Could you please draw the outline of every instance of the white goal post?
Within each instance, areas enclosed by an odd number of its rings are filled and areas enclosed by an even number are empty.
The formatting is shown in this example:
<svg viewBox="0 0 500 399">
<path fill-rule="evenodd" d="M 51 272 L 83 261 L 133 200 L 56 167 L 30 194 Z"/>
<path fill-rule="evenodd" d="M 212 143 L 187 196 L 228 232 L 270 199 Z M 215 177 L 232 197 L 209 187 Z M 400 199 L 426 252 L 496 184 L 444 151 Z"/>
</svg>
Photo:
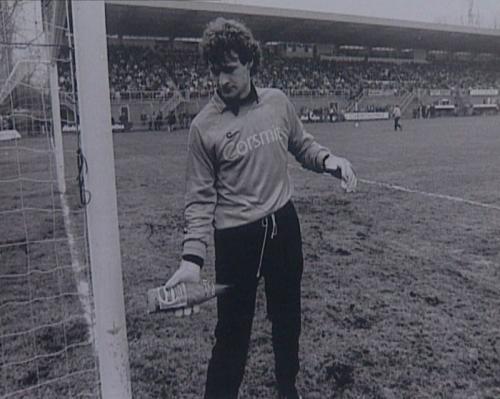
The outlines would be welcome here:
<svg viewBox="0 0 500 399">
<path fill-rule="evenodd" d="M 75 49 L 76 75 L 78 86 L 78 100 L 82 143 L 88 166 L 85 182 L 86 187 L 93 195 L 87 207 L 89 245 L 96 318 L 96 337 L 103 399 L 114 398 L 126 399 L 131 398 L 131 394 L 127 336 L 125 318 L 119 235 L 111 119 L 111 113 L 105 19 L 105 6 L 102 0 L 81 0 L 72 2 Z"/>
<path fill-rule="evenodd" d="M 28 399 L 45 398 L 132 399 L 120 248 L 110 101 L 104 0 L 0 0 L 0 399 L 24 398 Z M 76 131 L 63 135 L 63 124 L 74 126 Z M 71 108 L 64 102 L 70 97 Z"/>
</svg>

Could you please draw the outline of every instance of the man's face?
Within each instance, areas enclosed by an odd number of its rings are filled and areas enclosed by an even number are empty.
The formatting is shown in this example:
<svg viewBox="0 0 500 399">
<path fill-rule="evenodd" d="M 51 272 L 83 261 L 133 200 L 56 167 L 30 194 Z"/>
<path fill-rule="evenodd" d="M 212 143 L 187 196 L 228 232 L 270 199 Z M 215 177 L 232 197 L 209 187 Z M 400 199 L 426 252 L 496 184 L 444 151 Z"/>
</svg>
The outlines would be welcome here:
<svg viewBox="0 0 500 399">
<path fill-rule="evenodd" d="M 210 69 L 215 79 L 216 79 L 218 88 L 223 97 L 227 99 L 240 99 L 246 97 L 250 91 L 250 70 L 252 65 L 251 61 L 246 64 L 242 64 L 237 54 L 233 51 L 230 52 L 226 58 L 223 64 L 211 64 Z"/>
</svg>

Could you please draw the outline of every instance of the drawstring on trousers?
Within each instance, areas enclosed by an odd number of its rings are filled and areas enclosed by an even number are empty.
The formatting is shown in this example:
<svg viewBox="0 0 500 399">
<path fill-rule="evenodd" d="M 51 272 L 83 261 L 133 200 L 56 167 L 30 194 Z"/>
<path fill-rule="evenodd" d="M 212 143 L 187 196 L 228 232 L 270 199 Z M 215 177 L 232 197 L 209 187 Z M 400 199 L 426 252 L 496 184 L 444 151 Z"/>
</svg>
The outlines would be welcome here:
<svg viewBox="0 0 500 399">
<path fill-rule="evenodd" d="M 276 236 L 278 232 L 278 228 L 275 217 L 275 213 L 271 214 L 272 226 L 271 239 L 272 239 Z"/>
<path fill-rule="evenodd" d="M 268 231 L 269 225 L 269 217 L 265 217 L 262 221 L 262 225 L 264 228 L 264 233 L 261 250 L 260 258 L 256 277 L 260 279 L 264 253 L 266 245 Z M 273 239 L 277 236 L 278 232 L 278 227 L 276 221 L 275 215 L 274 213 L 270 215 L 270 219 L 272 226 L 271 234 L 270 238 Z"/>
</svg>

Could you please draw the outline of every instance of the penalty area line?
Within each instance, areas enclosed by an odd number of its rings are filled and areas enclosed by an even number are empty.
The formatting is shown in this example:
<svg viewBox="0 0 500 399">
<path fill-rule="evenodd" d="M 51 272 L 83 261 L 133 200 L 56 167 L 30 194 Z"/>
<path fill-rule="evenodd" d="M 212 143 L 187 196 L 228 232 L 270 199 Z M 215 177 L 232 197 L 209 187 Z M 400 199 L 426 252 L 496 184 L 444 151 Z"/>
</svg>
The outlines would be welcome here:
<svg viewBox="0 0 500 399">
<path fill-rule="evenodd" d="M 500 211 L 500 206 L 482 203 L 477 201 L 470 200 L 458 197 L 447 195 L 428 192 L 420 190 L 412 189 L 403 186 L 364 179 L 358 179 L 358 182 L 371 185 L 382 187 L 389 189 L 403 192 L 423 195 L 429 197 L 443 199 L 454 202 L 463 203 L 474 206 L 489 209 Z"/>
</svg>

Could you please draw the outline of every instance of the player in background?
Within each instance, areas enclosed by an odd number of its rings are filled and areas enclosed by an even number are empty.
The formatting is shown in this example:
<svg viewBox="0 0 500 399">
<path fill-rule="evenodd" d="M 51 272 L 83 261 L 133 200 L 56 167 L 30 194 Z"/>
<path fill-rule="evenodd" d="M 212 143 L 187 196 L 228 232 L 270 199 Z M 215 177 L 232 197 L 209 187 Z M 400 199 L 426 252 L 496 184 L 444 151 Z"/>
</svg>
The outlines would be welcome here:
<svg viewBox="0 0 500 399">
<path fill-rule="evenodd" d="M 397 131 L 398 129 L 399 128 L 402 132 L 403 128 L 401 124 L 400 125 L 401 114 L 401 110 L 398 104 L 396 104 L 393 110 L 394 126 L 394 130 Z"/>
<path fill-rule="evenodd" d="M 255 307 L 256 292 L 259 281 L 264 278 L 269 319 L 272 323 L 272 341 L 275 359 L 275 373 L 279 398 L 295 399 L 300 398 L 295 386 L 299 365 L 299 339 L 301 328 L 301 280 L 303 268 L 302 242 L 298 218 L 291 199 L 292 187 L 287 164 L 289 151 L 306 168 L 319 173 L 326 172 L 340 179 L 342 187 L 347 191 L 355 190 L 357 179 L 349 160 L 333 155 L 327 148 L 320 145 L 304 129 L 291 102 L 280 90 L 255 87 L 252 80 L 261 60 L 260 47 L 248 28 L 238 21 L 217 18 L 207 26 L 200 44 L 203 56 L 217 84 L 217 92 L 192 122 L 189 131 L 185 202 L 185 231 L 181 264 L 165 285 L 170 288 L 180 282 L 198 282 L 211 234 L 214 233 L 216 283 L 232 285 L 230 292 L 217 299 L 218 320 L 215 331 L 216 340 L 208 367 L 204 399 L 237 398 L 245 367 Z M 179 314 L 189 315 L 192 310 L 186 309 Z"/>
</svg>

